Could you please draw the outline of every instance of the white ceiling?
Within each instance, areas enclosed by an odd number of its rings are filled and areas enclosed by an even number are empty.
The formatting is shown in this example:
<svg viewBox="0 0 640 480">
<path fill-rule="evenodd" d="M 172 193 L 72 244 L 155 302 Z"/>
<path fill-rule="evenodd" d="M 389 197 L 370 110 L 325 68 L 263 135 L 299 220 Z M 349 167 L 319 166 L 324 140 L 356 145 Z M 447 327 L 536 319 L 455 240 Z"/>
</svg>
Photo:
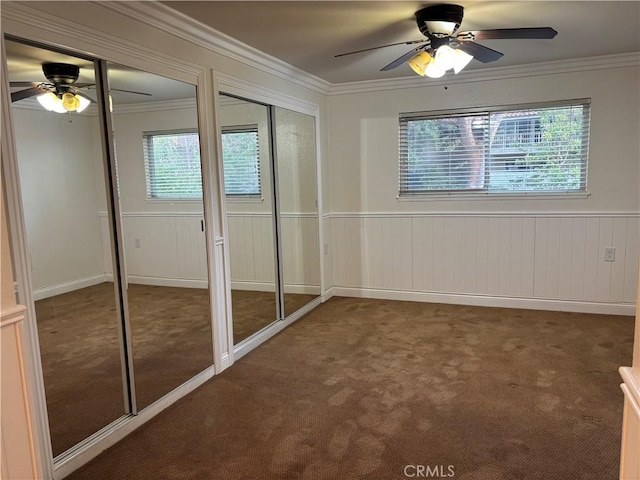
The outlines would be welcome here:
<svg viewBox="0 0 640 480">
<path fill-rule="evenodd" d="M 406 64 L 385 73 L 379 69 L 410 50 L 412 46 L 402 45 L 335 59 L 335 54 L 386 44 L 424 38 L 417 29 L 413 13 L 425 6 L 440 3 L 457 3 L 466 9 L 460 31 L 481 29 L 550 26 L 559 32 L 554 40 L 497 40 L 478 42 L 505 54 L 500 60 L 486 65 L 473 60 L 466 70 L 508 66 L 634 52 L 640 52 L 640 1 L 498 1 L 466 0 L 455 2 L 370 1 L 253 1 L 170 1 L 162 3 L 242 42 L 332 83 L 372 80 L 415 75 Z"/>
</svg>

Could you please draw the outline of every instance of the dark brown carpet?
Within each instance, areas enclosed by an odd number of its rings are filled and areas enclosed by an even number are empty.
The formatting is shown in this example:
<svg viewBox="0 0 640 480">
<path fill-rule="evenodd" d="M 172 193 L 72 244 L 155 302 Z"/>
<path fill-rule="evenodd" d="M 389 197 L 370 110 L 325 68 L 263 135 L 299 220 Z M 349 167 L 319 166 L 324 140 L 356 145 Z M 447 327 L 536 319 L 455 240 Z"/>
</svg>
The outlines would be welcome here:
<svg viewBox="0 0 640 480">
<path fill-rule="evenodd" d="M 246 290 L 231 290 L 231 307 L 233 310 L 233 343 L 237 344 L 275 321 L 276 317 L 276 294 L 272 292 L 258 292 Z M 285 312 L 289 315 L 304 306 L 311 301 L 318 297 L 315 295 L 311 295 L 292 293 L 286 293 L 284 297 L 284 306 Z"/>
<path fill-rule="evenodd" d="M 54 455 L 58 455 L 124 414 L 119 343 L 113 288 L 112 283 L 105 283 L 37 301 L 36 310 L 51 434 Z M 138 409 L 146 407 L 212 364 L 212 355 L 208 291 L 203 289 L 174 288 L 130 284 L 128 291 L 131 321 L 135 379 Z M 271 323 L 275 317 L 275 297 L 273 293 L 233 291 L 234 333 L 236 343 Z M 287 295 L 285 299 L 287 307 L 298 308 L 315 297 L 308 295 Z"/>
<path fill-rule="evenodd" d="M 631 364 L 634 318 L 624 317 L 341 298 L 335 297 L 236 363 L 70 476 L 70 480 L 157 479 L 349 479 L 386 480 L 407 478 L 404 473 L 428 472 L 453 473 L 460 479 L 539 479 L 543 480 L 614 479 L 618 476 L 622 402 L 617 366 Z"/>
</svg>

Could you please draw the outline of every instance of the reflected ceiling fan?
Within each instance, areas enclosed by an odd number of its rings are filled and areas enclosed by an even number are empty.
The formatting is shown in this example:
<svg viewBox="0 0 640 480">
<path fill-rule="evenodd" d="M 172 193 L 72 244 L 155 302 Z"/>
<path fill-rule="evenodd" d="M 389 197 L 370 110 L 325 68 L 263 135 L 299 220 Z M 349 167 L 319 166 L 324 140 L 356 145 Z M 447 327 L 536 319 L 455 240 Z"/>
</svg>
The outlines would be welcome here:
<svg viewBox="0 0 640 480">
<path fill-rule="evenodd" d="M 427 38 L 390 44 L 335 55 L 335 58 L 397 45 L 420 44 L 384 67 L 380 71 L 387 71 L 395 68 L 406 62 L 417 74 L 437 78 L 441 77 L 451 68 L 457 74 L 474 58 L 483 63 L 493 62 L 501 58 L 504 54 L 475 42 L 475 40 L 514 39 L 553 39 L 558 33 L 550 27 L 507 28 L 457 32 L 463 20 L 464 10 L 462 6 L 451 4 L 441 4 L 424 7 L 415 13 L 418 29 Z"/>
<path fill-rule="evenodd" d="M 73 64 L 61 63 L 43 63 L 42 69 L 47 82 L 10 82 L 10 87 L 27 87 L 26 89 L 11 93 L 11 98 L 13 102 L 36 96 L 40 104 L 48 110 L 63 113 L 70 111 L 82 112 L 90 103 L 95 101 L 79 89 L 94 87 L 96 83 L 78 83 L 79 73 L 79 67 Z M 152 96 L 148 93 L 117 89 L 110 90 L 142 95 Z"/>
</svg>

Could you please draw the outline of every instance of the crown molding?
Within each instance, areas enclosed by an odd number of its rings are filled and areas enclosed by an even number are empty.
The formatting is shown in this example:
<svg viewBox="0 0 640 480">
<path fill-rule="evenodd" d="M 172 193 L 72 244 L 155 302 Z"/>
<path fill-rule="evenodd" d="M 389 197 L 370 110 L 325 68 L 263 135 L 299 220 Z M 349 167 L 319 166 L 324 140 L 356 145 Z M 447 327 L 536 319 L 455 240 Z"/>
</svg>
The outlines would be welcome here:
<svg viewBox="0 0 640 480">
<path fill-rule="evenodd" d="M 95 2 L 102 7 L 112 10 L 197 45 L 205 49 L 251 66 L 260 70 L 321 94 L 327 94 L 332 84 L 313 75 L 241 42 L 161 3 L 153 2 Z"/>
<path fill-rule="evenodd" d="M 410 77 L 403 77 L 381 80 L 377 80 L 332 84 L 328 96 L 412 88 L 421 88 L 429 86 L 441 86 L 466 83 L 555 74 L 626 67 L 636 67 L 640 65 L 640 52 L 627 53 L 569 60 L 562 60 L 516 66 L 487 68 L 476 70 L 465 71 L 458 75 L 448 75 L 440 79 L 431 79 L 414 75 Z"/>
</svg>

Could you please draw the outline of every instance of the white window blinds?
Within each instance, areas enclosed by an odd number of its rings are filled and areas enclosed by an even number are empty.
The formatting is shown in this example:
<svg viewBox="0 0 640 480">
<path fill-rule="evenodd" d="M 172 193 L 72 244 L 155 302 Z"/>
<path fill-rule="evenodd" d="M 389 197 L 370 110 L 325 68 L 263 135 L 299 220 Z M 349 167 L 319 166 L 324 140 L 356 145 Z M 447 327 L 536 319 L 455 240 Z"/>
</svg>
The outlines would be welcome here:
<svg viewBox="0 0 640 480">
<path fill-rule="evenodd" d="M 173 131 L 169 132 L 146 132 L 143 137 L 147 191 L 147 199 L 187 200 L 202 198 L 202 179 L 198 133 L 190 131 Z M 261 195 L 259 151 L 257 126 L 230 127 L 222 130 L 222 147 L 224 167 L 225 187 L 227 196 L 245 196 L 252 197 Z"/>
<path fill-rule="evenodd" d="M 165 132 L 161 133 L 144 133 L 145 170 L 147 182 L 147 199 L 194 199 L 202 197 L 202 180 L 198 134 L 194 132 Z"/>
<path fill-rule="evenodd" d="M 530 192 L 535 193 L 581 192 L 586 190 L 589 128 L 589 100 L 567 102 L 470 113 L 401 114 L 399 134 L 399 190 L 401 196 L 438 192 L 483 191 L 489 193 Z"/>
<path fill-rule="evenodd" d="M 252 197 L 261 195 L 260 168 L 258 134 L 257 125 L 246 126 L 224 127 L 222 133 L 222 146 L 224 169 L 225 190 L 227 196 L 247 196 Z"/>
</svg>

